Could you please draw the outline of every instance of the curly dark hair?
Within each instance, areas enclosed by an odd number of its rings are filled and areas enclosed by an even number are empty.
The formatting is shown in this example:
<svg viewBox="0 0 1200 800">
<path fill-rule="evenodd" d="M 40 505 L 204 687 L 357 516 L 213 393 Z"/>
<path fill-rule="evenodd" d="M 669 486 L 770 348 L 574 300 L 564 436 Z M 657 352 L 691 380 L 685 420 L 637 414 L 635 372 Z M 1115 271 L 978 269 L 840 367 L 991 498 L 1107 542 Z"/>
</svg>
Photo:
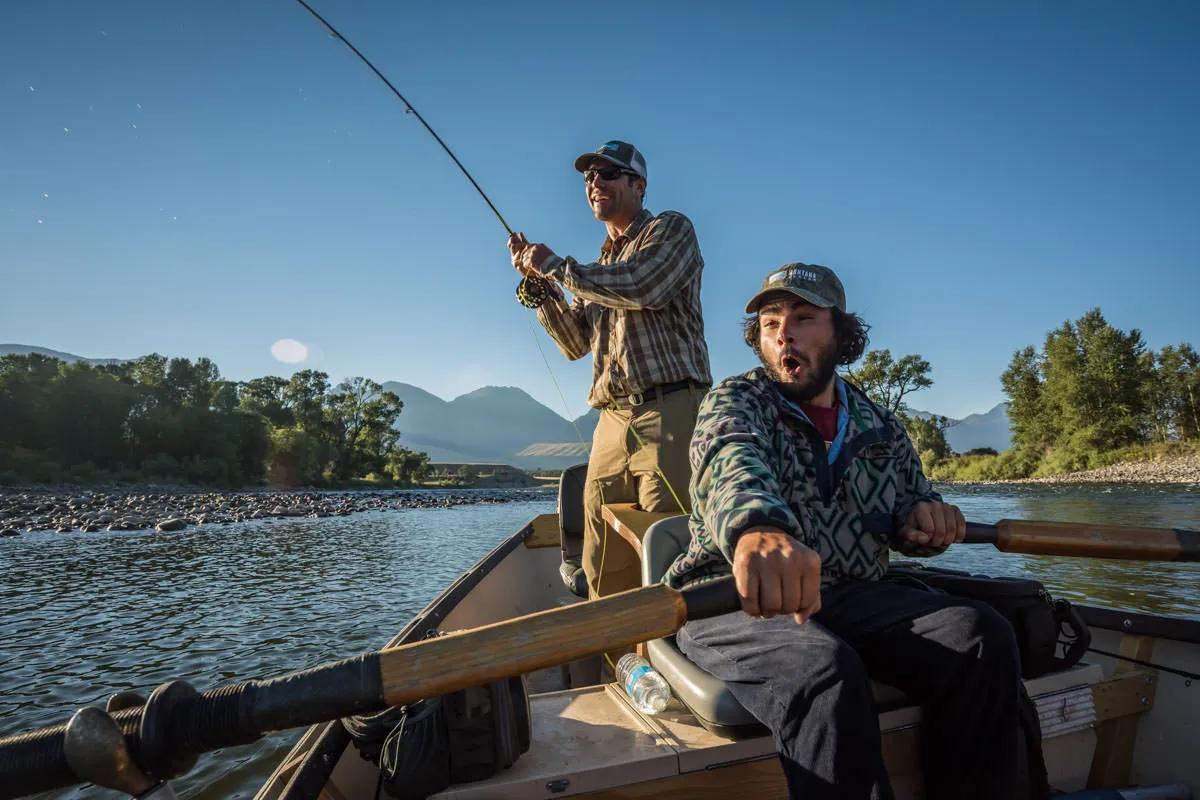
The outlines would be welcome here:
<svg viewBox="0 0 1200 800">
<path fill-rule="evenodd" d="M 831 308 L 835 337 L 837 344 L 837 365 L 850 365 L 861 357 L 869 343 L 869 334 L 870 326 L 857 314 L 844 312 L 836 308 Z M 745 317 L 743 321 L 743 333 L 745 341 L 761 359 L 762 355 L 759 345 L 760 331 L 759 316 L 757 312 Z"/>
</svg>

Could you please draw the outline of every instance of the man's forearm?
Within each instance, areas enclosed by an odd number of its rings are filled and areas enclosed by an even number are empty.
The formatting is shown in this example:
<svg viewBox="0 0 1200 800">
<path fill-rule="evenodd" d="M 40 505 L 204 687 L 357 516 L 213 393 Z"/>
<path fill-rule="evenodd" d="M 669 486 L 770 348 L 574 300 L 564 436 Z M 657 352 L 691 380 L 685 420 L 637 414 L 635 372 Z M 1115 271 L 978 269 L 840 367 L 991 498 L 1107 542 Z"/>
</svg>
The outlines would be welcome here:
<svg viewBox="0 0 1200 800">
<path fill-rule="evenodd" d="M 629 259 L 605 264 L 599 262 L 584 264 L 568 257 L 550 256 L 537 267 L 541 273 L 560 282 L 576 296 L 613 308 L 636 310 L 661 308 L 681 289 L 701 263 L 698 245 L 690 224 L 683 215 L 670 215 L 669 219 L 650 222 L 658 227 L 647 240 Z"/>
<path fill-rule="evenodd" d="M 584 321 L 586 312 L 584 308 L 573 308 L 560 296 L 551 295 L 537 310 L 538 319 L 563 354 L 570 360 L 578 360 L 590 352 L 590 337 Z"/>
</svg>

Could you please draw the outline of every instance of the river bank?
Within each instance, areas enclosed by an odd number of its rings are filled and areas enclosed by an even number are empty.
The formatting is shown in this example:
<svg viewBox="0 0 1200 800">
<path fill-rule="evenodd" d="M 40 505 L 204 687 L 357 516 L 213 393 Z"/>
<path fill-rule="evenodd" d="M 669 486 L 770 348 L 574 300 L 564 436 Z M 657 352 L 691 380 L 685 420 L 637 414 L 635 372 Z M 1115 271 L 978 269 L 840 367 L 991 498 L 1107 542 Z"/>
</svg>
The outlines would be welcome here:
<svg viewBox="0 0 1200 800">
<path fill-rule="evenodd" d="M 365 511 L 423 508 L 447 508 L 461 505 L 506 503 L 530 498 L 528 490 L 451 490 L 297 491 L 219 492 L 159 487 L 144 487 L 104 491 L 71 487 L 0 490 L 0 536 L 10 537 L 33 531 L 55 531 L 59 533 L 146 530 L 169 533 L 198 525 L 221 525 L 264 519 L 346 516 Z"/>
<path fill-rule="evenodd" d="M 1200 453 L 1188 453 L 1180 455 L 1164 455 L 1151 460 L 1122 462 L 1095 469 L 1051 476 L 1001 480 L 980 481 L 958 480 L 937 480 L 938 483 L 965 485 L 972 484 L 1021 485 L 1025 484 L 1048 485 L 1114 484 L 1127 485 L 1181 485 L 1200 484 Z"/>
</svg>

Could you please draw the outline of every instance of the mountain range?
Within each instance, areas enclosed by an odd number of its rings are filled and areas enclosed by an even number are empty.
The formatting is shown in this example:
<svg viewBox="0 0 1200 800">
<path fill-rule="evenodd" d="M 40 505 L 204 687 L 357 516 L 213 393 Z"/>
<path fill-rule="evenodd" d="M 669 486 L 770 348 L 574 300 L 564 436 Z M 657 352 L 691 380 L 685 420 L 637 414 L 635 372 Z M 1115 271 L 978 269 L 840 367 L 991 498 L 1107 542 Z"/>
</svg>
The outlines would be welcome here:
<svg viewBox="0 0 1200 800">
<path fill-rule="evenodd" d="M 584 461 L 599 414 L 594 409 L 574 420 L 567 420 L 517 387 L 486 386 L 448 401 L 412 384 L 392 381 L 383 384 L 385 389 L 395 392 L 404 404 L 397 426 L 401 431 L 401 444 L 409 449 L 427 452 L 433 462 L 464 463 L 505 463 L 524 468 L 560 468 Z M 1006 403 L 1001 403 L 985 413 L 970 415 L 960 420 L 952 420 L 945 434 L 952 449 L 958 452 L 988 446 L 998 451 L 1008 448 L 1011 442 Z M 37 353 L 70 362 L 83 361 L 92 364 L 116 363 L 121 359 L 89 359 L 40 347 L 0 343 L 0 355 Z"/>
<path fill-rule="evenodd" d="M 37 354 L 71 363 L 82 362 L 93 365 L 106 365 L 119 363 L 127 359 L 108 358 L 98 359 L 91 359 L 42 347 L 17 344 L 0 344 L 0 356 L 9 355 L 22 355 Z"/>
</svg>

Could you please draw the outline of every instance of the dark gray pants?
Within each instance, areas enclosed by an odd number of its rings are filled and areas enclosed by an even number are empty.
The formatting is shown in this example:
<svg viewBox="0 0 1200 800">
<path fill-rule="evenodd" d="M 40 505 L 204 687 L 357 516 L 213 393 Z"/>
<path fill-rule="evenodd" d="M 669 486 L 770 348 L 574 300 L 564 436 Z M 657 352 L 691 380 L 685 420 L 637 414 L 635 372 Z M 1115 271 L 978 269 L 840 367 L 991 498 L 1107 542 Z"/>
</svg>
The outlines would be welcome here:
<svg viewBox="0 0 1200 800">
<path fill-rule="evenodd" d="M 886 582 L 844 581 L 822 590 L 822 609 L 807 624 L 797 625 L 790 615 L 758 620 L 739 612 L 687 623 L 677 636 L 680 649 L 697 665 L 726 682 L 740 703 L 773 733 L 792 798 L 892 798 L 892 793 L 882 760 L 878 720 L 867 675 L 904 691 L 924 707 L 925 781 L 929 799 L 1017 798 L 1022 764 L 1018 734 L 1019 656 L 1011 625 L 985 604 Z"/>
</svg>

